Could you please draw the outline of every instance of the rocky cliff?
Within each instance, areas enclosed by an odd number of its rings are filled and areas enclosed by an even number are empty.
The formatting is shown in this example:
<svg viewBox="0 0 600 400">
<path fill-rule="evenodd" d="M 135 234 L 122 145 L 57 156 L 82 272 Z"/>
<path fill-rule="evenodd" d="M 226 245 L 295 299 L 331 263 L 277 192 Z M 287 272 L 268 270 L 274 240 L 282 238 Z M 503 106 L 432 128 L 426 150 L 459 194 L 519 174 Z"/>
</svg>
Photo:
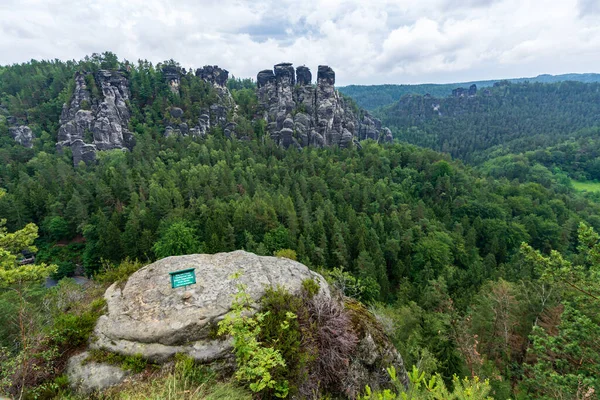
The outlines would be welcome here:
<svg viewBox="0 0 600 400">
<path fill-rule="evenodd" d="M 128 124 L 130 115 L 127 104 L 130 94 L 128 81 L 123 72 L 119 71 L 99 70 L 96 74 L 81 72 L 75 73 L 75 86 L 70 102 L 64 105 L 61 113 L 57 147 L 59 151 L 68 146 L 72 149 L 74 166 L 82 161 L 86 163 L 93 163 L 96 158 L 96 152 L 100 150 L 119 149 L 130 149 L 134 143 L 134 137 L 128 130 Z"/>
<path fill-rule="evenodd" d="M 207 108 L 202 110 L 200 115 L 196 121 L 190 121 L 183 118 L 184 112 L 181 108 L 175 107 L 171 108 L 169 113 L 171 118 L 165 124 L 165 136 L 180 135 L 205 136 L 213 126 L 220 126 L 228 137 L 235 136 L 235 123 L 228 120 L 228 114 L 235 109 L 235 103 L 226 85 L 228 78 L 228 71 L 215 65 L 213 66 L 208 65 L 201 68 L 196 69 L 195 76 L 212 85 L 213 88 L 217 94 L 218 101 L 211 105 Z M 179 94 L 180 80 L 182 75 L 186 75 L 186 70 L 182 68 L 171 66 L 166 66 L 162 68 L 164 77 L 170 88 L 172 93 Z"/>
<path fill-rule="evenodd" d="M 263 70 L 257 74 L 258 95 L 261 115 L 266 121 L 268 133 L 276 142 L 285 147 L 328 146 L 348 147 L 360 140 L 371 139 L 382 142 L 390 142 L 393 138 L 388 128 L 382 128 L 380 121 L 363 112 L 358 115 L 335 88 L 335 72 L 328 66 L 319 66 L 316 85 L 312 85 L 312 75 L 308 67 L 300 66 L 295 69 L 290 63 L 282 63 L 274 66 L 274 70 Z"/>
</svg>

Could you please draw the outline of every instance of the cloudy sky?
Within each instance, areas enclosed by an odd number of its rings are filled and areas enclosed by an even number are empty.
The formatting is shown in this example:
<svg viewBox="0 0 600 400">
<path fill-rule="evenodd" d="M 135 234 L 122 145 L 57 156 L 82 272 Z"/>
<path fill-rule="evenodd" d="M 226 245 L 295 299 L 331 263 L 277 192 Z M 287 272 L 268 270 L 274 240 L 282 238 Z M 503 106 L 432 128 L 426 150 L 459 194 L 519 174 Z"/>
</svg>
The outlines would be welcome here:
<svg viewBox="0 0 600 400">
<path fill-rule="evenodd" d="M 32 59 L 80 59 L 87 54 L 109 50 L 128 60 L 146 59 L 155 62 L 173 58 L 186 67 L 197 67 L 209 64 L 221 65 L 237 77 L 255 77 L 257 72 L 283 61 L 306 65 L 315 71 L 318 64 L 327 64 L 335 68 L 338 85 L 356 84 L 448 82 L 530 76 L 543 73 L 600 72 L 600 0 L 369 0 L 347 1 L 325 0 L 257 0 L 251 1 L 209 0 L 0 0 L 0 64 L 23 62 Z"/>
</svg>

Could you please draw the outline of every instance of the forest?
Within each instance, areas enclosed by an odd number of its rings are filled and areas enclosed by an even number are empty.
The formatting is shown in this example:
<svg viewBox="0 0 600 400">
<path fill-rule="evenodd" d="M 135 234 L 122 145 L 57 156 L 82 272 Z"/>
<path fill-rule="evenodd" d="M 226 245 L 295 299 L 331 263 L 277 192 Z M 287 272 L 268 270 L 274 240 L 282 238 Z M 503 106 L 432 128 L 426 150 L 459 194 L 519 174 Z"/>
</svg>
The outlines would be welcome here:
<svg viewBox="0 0 600 400">
<path fill-rule="evenodd" d="M 415 365 L 428 376 L 439 373 L 450 386 L 454 375 L 488 379 L 494 399 L 589 399 L 600 390 L 600 314 L 600 209 L 599 198 L 575 191 L 570 179 L 600 179 L 597 143 L 599 120 L 598 83 L 508 84 L 472 98 L 439 99 L 441 115 L 431 112 L 430 100 L 414 95 L 378 112 L 397 139 L 388 146 L 365 140 L 361 147 L 282 149 L 265 136 L 264 121 L 256 117 L 256 95 L 253 81 L 231 79 L 227 85 L 237 105 L 236 123 L 251 140 L 228 139 L 218 125 L 205 137 L 163 136 L 168 107 L 179 106 L 190 117 L 217 98 L 212 87 L 191 74 L 181 78 L 180 95 L 171 93 L 159 68 L 146 61 L 128 63 L 107 52 L 78 62 L 50 61 L 0 67 L 0 266 L 10 271 L 15 261 L 11 233 L 29 228 L 27 247 L 35 248 L 38 265 L 57 265 L 51 276 L 58 281 L 80 269 L 100 284 L 117 280 L 116 274 L 170 255 L 222 252 L 243 249 L 263 256 L 291 250 L 300 262 L 326 275 L 360 282 L 360 290 L 353 293 L 380 317 L 407 366 Z M 63 359 L 83 344 L 98 311 L 93 304 L 49 308 L 48 304 L 65 304 L 60 289 L 46 289 L 34 275 L 15 283 L 0 273 L 0 392 L 27 389 L 32 398 L 61 394 Z M 132 151 L 114 150 L 99 152 L 97 164 L 74 167 L 68 150 L 58 153 L 55 148 L 61 105 L 69 100 L 75 71 L 127 67 L 131 88 L 131 129 L 137 141 Z M 8 135 L 8 114 L 31 127 L 35 137 L 32 149 L 22 147 Z M 44 358 L 45 374 L 16 372 L 15 360 Z M 27 335 L 18 325 L 23 316 L 29 323 Z"/>
</svg>

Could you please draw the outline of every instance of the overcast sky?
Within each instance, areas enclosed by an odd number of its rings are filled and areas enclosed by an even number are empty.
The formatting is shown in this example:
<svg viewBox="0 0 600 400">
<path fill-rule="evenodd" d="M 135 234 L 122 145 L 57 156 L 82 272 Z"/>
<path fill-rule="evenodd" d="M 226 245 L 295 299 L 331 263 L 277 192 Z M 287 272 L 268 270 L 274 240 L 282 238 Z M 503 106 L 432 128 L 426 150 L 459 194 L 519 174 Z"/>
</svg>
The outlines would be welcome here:
<svg viewBox="0 0 600 400">
<path fill-rule="evenodd" d="M 274 0 L 235 1 L 221 0 L 0 0 L 0 64 L 23 62 L 33 59 L 81 59 L 87 54 L 109 50 L 128 60 L 146 59 L 155 62 L 173 58 L 187 68 L 216 64 L 238 77 L 255 77 L 257 72 L 283 60 L 307 66 L 314 72 L 320 63 L 334 67 L 338 85 L 357 84 L 449 82 L 531 76 L 543 73 L 600 72 L 600 0 L 362 0 L 358 1 L 306 0 L 302 1 Z"/>
</svg>

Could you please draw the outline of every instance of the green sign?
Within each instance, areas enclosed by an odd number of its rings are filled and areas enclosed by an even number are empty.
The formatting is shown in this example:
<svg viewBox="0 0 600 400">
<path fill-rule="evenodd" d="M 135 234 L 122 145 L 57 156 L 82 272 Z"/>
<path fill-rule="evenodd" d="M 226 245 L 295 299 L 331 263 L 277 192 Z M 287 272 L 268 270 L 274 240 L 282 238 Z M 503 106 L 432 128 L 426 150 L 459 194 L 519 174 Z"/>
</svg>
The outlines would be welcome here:
<svg viewBox="0 0 600 400">
<path fill-rule="evenodd" d="M 187 269 L 168 273 L 170 274 L 172 288 L 176 288 L 190 285 L 196 283 L 195 268 Z"/>
</svg>

